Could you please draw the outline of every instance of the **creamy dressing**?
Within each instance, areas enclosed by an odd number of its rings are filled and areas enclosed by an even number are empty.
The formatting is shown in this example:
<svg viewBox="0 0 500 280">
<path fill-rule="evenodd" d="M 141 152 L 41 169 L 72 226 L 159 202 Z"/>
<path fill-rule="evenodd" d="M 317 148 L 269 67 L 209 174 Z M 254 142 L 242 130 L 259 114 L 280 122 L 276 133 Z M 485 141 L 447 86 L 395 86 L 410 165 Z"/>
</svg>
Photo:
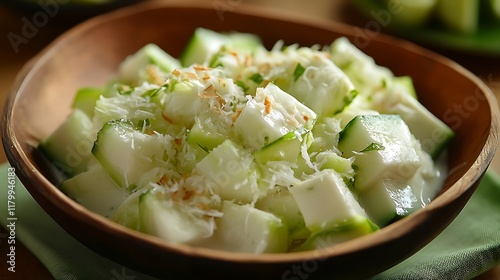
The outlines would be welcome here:
<svg viewBox="0 0 500 280">
<path fill-rule="evenodd" d="M 435 160 L 434 165 L 434 169 L 435 173 L 419 181 L 416 181 L 412 186 L 415 190 L 421 190 L 418 192 L 420 195 L 420 200 L 422 203 L 422 207 L 424 207 L 433 200 L 436 196 L 442 189 L 444 182 L 448 175 L 448 166 L 447 162 L 448 158 L 448 152 L 444 152 L 439 158 Z M 416 193 L 417 195 L 417 191 L 413 191 Z"/>
</svg>

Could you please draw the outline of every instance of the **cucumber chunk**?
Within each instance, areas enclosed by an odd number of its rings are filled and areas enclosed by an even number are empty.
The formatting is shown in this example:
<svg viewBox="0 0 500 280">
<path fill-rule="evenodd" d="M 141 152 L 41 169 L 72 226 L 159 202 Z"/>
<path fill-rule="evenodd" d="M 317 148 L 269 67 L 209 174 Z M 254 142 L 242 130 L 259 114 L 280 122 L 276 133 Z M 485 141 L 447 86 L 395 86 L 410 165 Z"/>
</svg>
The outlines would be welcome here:
<svg viewBox="0 0 500 280">
<path fill-rule="evenodd" d="M 147 78 L 148 74 L 146 70 L 147 66 L 152 65 L 157 66 L 163 73 L 169 73 L 176 69 L 181 67 L 179 61 L 154 44 L 148 44 L 132 55 L 126 58 L 120 65 L 118 75 L 120 81 L 127 84 L 136 85 L 140 84 L 142 82 L 140 81 L 151 80 Z"/>
<path fill-rule="evenodd" d="M 354 45 L 345 37 L 341 37 L 332 42 L 330 49 L 331 59 L 349 78 L 361 95 L 369 96 L 374 91 L 379 89 L 385 85 L 389 80 L 393 79 L 394 75 L 388 68 L 377 65 L 374 59 L 364 53 Z"/>
<path fill-rule="evenodd" d="M 300 129 L 311 130 L 316 119 L 316 114 L 310 109 L 301 103 L 296 99 L 282 90 L 274 84 L 269 84 L 264 88 L 259 88 L 254 98 L 249 99 L 234 124 L 234 129 L 240 140 L 244 146 L 252 150 L 257 150 L 275 141 L 288 133 Z"/>
<path fill-rule="evenodd" d="M 320 169 L 331 169 L 342 175 L 346 174 L 354 174 L 354 171 L 352 167 L 352 163 L 351 159 L 344 158 L 340 156 L 334 152 L 327 151 L 319 153 L 316 157 L 316 161 L 321 162 Z"/>
<path fill-rule="evenodd" d="M 310 231 L 305 226 L 304 219 L 295 199 L 287 188 L 279 188 L 278 190 L 274 190 L 263 197 L 256 202 L 255 207 L 266 212 L 272 213 L 281 218 L 283 222 L 287 225 L 290 242 L 294 240 L 301 240 L 305 239 L 310 235 Z"/>
<path fill-rule="evenodd" d="M 76 176 L 65 181 L 60 186 L 61 190 L 70 197 L 86 208 L 96 213 L 109 218 L 118 208 L 129 195 L 129 193 L 116 185 L 99 163 L 92 164 L 88 170 L 77 175 Z"/>
<path fill-rule="evenodd" d="M 256 200 L 260 196 L 264 194 L 258 183 L 259 175 L 252 155 L 246 150 L 231 140 L 225 140 L 222 144 L 213 149 L 209 154 L 196 164 L 196 171 L 200 173 L 205 179 L 206 186 L 221 197 L 224 200 L 234 200 L 238 202 L 249 203 Z"/>
<path fill-rule="evenodd" d="M 217 220 L 217 229 L 214 234 L 213 238 L 206 242 L 209 247 L 217 249 L 221 249 L 234 252 L 238 252 L 258 254 L 263 253 L 282 253 L 287 251 L 288 245 L 287 227 L 280 218 L 273 214 L 254 208 L 248 204 L 240 205 L 224 200 L 222 210 L 223 216 Z"/>
<path fill-rule="evenodd" d="M 413 83 L 413 79 L 409 76 L 402 76 L 398 77 L 394 77 L 391 81 L 392 83 L 392 86 L 396 87 L 400 87 L 403 91 L 407 93 L 414 98 L 417 99 L 417 96 L 415 88 Z"/>
<path fill-rule="evenodd" d="M 318 116 L 323 117 L 333 116 L 335 114 L 342 111 L 347 105 L 349 105 L 358 93 L 348 76 L 326 57 L 318 55 L 312 57 L 309 65 L 305 66 L 304 73 L 298 77 L 294 78 L 290 85 L 285 89 L 288 93 L 296 98 L 306 106 L 314 111 Z"/>
<path fill-rule="evenodd" d="M 182 65 L 186 67 L 195 64 L 207 64 L 214 54 L 219 51 L 222 47 L 242 53 L 247 53 L 249 54 L 253 52 L 258 48 L 262 46 L 260 39 L 258 36 L 251 34 L 233 32 L 235 33 L 220 33 L 207 29 L 201 28 L 197 28 L 194 33 L 181 56 L 180 61 Z"/>
<path fill-rule="evenodd" d="M 229 136 L 221 131 L 217 126 L 217 124 L 212 123 L 211 119 L 207 119 L 203 120 L 196 116 L 194 126 L 190 130 L 186 139 L 188 143 L 194 144 L 198 145 L 204 149 L 211 150 L 224 142 Z"/>
<path fill-rule="evenodd" d="M 301 152 L 301 147 L 303 139 L 307 136 L 307 131 L 303 129 L 298 129 L 288 133 L 271 143 L 254 152 L 253 155 L 256 161 L 260 163 L 265 163 L 268 161 L 279 161 L 296 162 L 298 157 Z"/>
<path fill-rule="evenodd" d="M 358 200 L 374 223 L 381 227 L 386 225 L 393 221 L 404 217 L 415 211 L 417 209 L 421 208 L 421 204 L 419 203 L 419 199 L 414 192 L 411 186 L 404 182 L 396 180 L 383 180 L 376 183 L 370 188 L 360 192 Z"/>
<path fill-rule="evenodd" d="M 375 224 L 365 217 L 361 217 L 357 216 L 350 219 L 342 221 L 337 224 L 314 233 L 301 245 L 293 251 L 299 251 L 314 250 L 332 246 L 364 235 L 372 233 L 380 229 Z"/>
<path fill-rule="evenodd" d="M 182 125 L 189 129 L 195 124 L 196 117 L 202 118 L 204 122 L 210 122 L 209 118 L 215 121 L 214 128 L 219 127 L 226 132 L 232 127 L 233 119 L 247 100 L 247 99 L 240 87 L 236 85 L 232 79 L 225 76 L 221 69 L 209 68 L 195 65 L 190 67 L 174 71 L 167 81 L 168 91 L 161 100 L 162 112 L 164 119 L 171 123 Z"/>
<path fill-rule="evenodd" d="M 442 161 L 447 158 L 443 155 L 435 161 L 425 152 L 420 148 L 420 144 L 415 138 L 414 145 L 419 155 L 422 165 L 416 172 L 414 176 L 406 180 L 383 179 L 371 187 L 359 193 L 358 200 L 369 216 L 377 225 L 381 227 L 386 225 L 393 221 L 408 216 L 417 210 L 426 206 L 437 193 L 445 178 L 447 173 L 446 164 Z"/>
<path fill-rule="evenodd" d="M 58 128 L 47 137 L 40 142 L 39 148 L 53 163 L 57 169 L 64 173 L 67 177 L 72 177 L 86 170 L 89 161 L 91 157 L 90 151 L 95 139 L 95 136 L 92 131 L 92 121 L 86 113 L 79 109 L 75 109 L 70 114 Z"/>
<path fill-rule="evenodd" d="M 72 109 L 78 109 L 84 112 L 89 118 L 93 118 L 96 102 L 104 92 L 104 89 L 100 88 L 85 87 L 78 90 L 73 101 L 72 106 L 71 104 Z"/>
<path fill-rule="evenodd" d="M 133 193 L 129 195 L 110 217 L 114 222 L 135 230 L 141 231 L 141 225 L 139 211 L 139 206 L 140 196 L 147 190 L 143 189 Z"/>
<path fill-rule="evenodd" d="M 134 125 L 128 121 L 124 120 L 107 122 L 98 133 L 97 138 L 92 149 L 94 155 L 118 186 L 127 189 L 133 189 L 137 187 L 142 175 L 153 169 L 158 160 L 163 160 L 163 151 L 161 141 L 156 134 L 150 135 L 139 132 Z"/>
<path fill-rule="evenodd" d="M 187 244 L 199 242 L 213 234 L 215 224 L 212 217 L 199 217 L 191 214 L 183 209 L 179 203 L 169 199 L 159 191 L 150 190 L 139 197 L 139 213 L 141 228 L 144 232 L 158 237 L 170 242 Z"/>
<path fill-rule="evenodd" d="M 356 117 L 348 123 L 341 133 L 338 147 L 345 158 L 354 157 L 354 164 L 357 174 L 355 178 L 354 186 L 359 192 L 370 187 L 375 183 L 383 179 L 406 179 L 411 178 L 422 164 L 413 144 L 414 138 L 409 129 L 399 115 L 362 115 Z"/>
<path fill-rule="evenodd" d="M 192 127 L 195 122 L 195 117 L 203 108 L 202 100 L 199 94 L 203 89 L 198 84 L 190 82 L 183 82 L 175 85 L 175 89 L 173 92 L 166 94 L 164 102 L 164 107 L 162 112 L 163 116 L 168 122 L 188 128 Z"/>
<path fill-rule="evenodd" d="M 293 196 L 304 218 L 306 227 L 313 232 L 317 232 L 327 228 L 341 224 L 343 221 L 350 220 L 356 217 L 368 217 L 344 182 L 340 175 L 330 169 L 326 169 L 297 185 L 290 188 L 290 192 Z"/>
<path fill-rule="evenodd" d="M 454 131 L 433 114 L 412 96 L 402 89 L 397 87 L 391 87 L 382 96 L 372 98 L 372 106 L 377 110 L 383 114 L 395 114 L 400 115 L 403 120 L 408 126 L 412 134 L 421 142 L 422 148 L 434 158 L 438 157 L 455 135 Z"/>
</svg>

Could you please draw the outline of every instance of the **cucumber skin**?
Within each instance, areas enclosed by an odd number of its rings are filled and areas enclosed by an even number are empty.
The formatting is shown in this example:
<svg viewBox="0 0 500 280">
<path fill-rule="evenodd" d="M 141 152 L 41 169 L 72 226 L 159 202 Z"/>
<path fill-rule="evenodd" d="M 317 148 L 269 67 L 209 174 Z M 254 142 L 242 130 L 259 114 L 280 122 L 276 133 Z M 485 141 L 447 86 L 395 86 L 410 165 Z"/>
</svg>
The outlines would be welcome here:
<svg viewBox="0 0 500 280">
<path fill-rule="evenodd" d="M 362 216 L 366 217 L 366 214 L 359 204 L 355 197 L 348 188 L 341 176 L 332 170 L 327 169 L 320 172 L 317 176 L 307 179 L 296 185 L 290 188 L 290 192 L 295 200 L 304 218 L 305 224 L 310 231 L 314 233 L 333 226 L 337 227 L 338 225 L 343 224 L 343 221 L 350 220 L 355 217 Z"/>
<path fill-rule="evenodd" d="M 250 53 L 263 46 L 262 45 L 260 38 L 252 34 L 244 33 L 223 33 L 215 32 L 211 30 L 203 28 L 197 28 L 188 42 L 179 60 L 182 66 L 187 67 L 193 64 L 203 64 L 208 62 L 213 54 L 219 50 L 223 46 L 232 50 L 246 53 Z"/>
<path fill-rule="evenodd" d="M 308 131 L 304 129 L 300 129 L 288 133 L 271 143 L 252 153 L 257 162 L 264 164 L 268 161 L 281 161 L 296 162 L 297 159 L 300 153 L 302 143 L 300 139 L 306 138 Z"/>
<path fill-rule="evenodd" d="M 64 193 L 88 209 L 103 216 L 108 217 L 112 216 L 118 208 L 128 196 L 128 192 L 118 187 L 115 183 L 98 163 L 93 164 L 95 165 L 90 166 L 88 171 L 79 174 L 63 182 L 59 187 Z"/>
<path fill-rule="evenodd" d="M 101 164 L 115 182 L 121 187 L 130 190 L 137 188 L 137 184 L 142 174 L 154 167 L 156 158 L 161 159 L 163 154 L 160 143 L 154 140 L 154 136 L 141 133 L 137 129 L 129 120 L 120 120 L 107 122 L 98 133 L 97 138 L 92 149 L 92 153 Z M 134 145 L 132 148 L 131 143 L 127 143 L 126 139 L 134 138 Z M 122 150 L 118 152 L 117 149 L 121 143 Z M 121 157 L 120 161 L 114 157 Z M 138 140 L 135 136 L 143 138 Z M 144 159 L 149 156 L 150 160 Z M 109 142 L 110 137 L 113 143 Z M 111 148 L 112 154 L 109 154 Z"/>
<path fill-rule="evenodd" d="M 217 222 L 218 227 L 214 234 L 214 238 L 210 242 L 210 247 L 219 248 L 223 248 L 228 251 L 252 253 L 254 254 L 265 253 L 283 253 L 288 251 L 288 230 L 286 225 L 280 218 L 273 214 L 252 207 L 248 204 L 243 205 L 239 205 L 229 201 L 224 201 L 222 208 L 223 216 Z M 246 227 L 250 230 L 240 234 L 241 229 Z M 226 218 L 231 216 L 231 220 Z"/>
<path fill-rule="evenodd" d="M 71 178 L 86 170 L 89 161 L 91 157 L 90 149 L 94 142 L 94 138 L 91 134 L 90 130 L 92 123 L 89 117 L 82 110 L 75 109 L 55 131 L 41 141 L 37 147 L 51 162 L 57 170 L 67 177 Z"/>
<path fill-rule="evenodd" d="M 135 85 L 139 85 L 143 79 L 147 76 L 146 69 L 149 66 L 156 66 L 161 72 L 169 73 L 176 69 L 181 67 L 180 62 L 155 44 L 151 43 L 143 47 L 135 53 L 127 57 L 120 65 L 118 75 L 120 81 L 126 84 Z"/>
<path fill-rule="evenodd" d="M 343 153 L 343 157 L 354 157 L 353 166 L 357 167 L 357 172 L 354 183 L 354 188 L 359 191 L 369 188 L 373 183 L 383 179 L 398 179 L 403 180 L 408 179 L 413 176 L 422 163 L 413 143 L 414 138 L 409 129 L 399 115 L 359 115 L 349 122 L 339 136 L 339 150 Z M 351 135 L 354 133 L 358 133 L 358 135 Z"/>
<path fill-rule="evenodd" d="M 197 223 L 196 218 L 182 211 L 175 201 L 166 201 L 162 198 L 160 193 L 156 193 L 154 190 L 150 190 L 140 195 L 139 200 L 139 209 L 140 229 L 144 232 L 161 238 L 169 242 L 178 243 L 191 244 L 199 242 L 208 236 L 212 234 L 209 227 L 206 227 L 202 224 Z M 176 226 L 171 226 L 172 221 Z"/>
<path fill-rule="evenodd" d="M 340 224 L 332 226 L 316 232 L 312 233 L 310 237 L 302 244 L 293 250 L 296 252 L 314 250 L 336 245 L 343 242 L 368 234 L 378 231 L 379 227 L 368 219 L 364 217 L 355 217 L 351 220 L 347 220 Z"/>
<path fill-rule="evenodd" d="M 186 141 L 189 143 L 198 145 L 205 150 L 212 150 L 216 147 L 223 143 L 225 140 L 229 139 L 229 135 L 225 135 L 221 133 L 215 129 L 210 129 L 211 127 L 204 126 L 197 117 L 193 126 L 190 130 L 187 136 Z"/>
<path fill-rule="evenodd" d="M 288 190 L 281 189 L 277 192 L 268 194 L 264 197 L 258 200 L 255 205 L 255 208 L 262 210 L 266 212 L 272 213 L 281 218 L 288 228 L 289 240 L 291 243 L 295 240 L 305 239 L 310 235 L 310 231 L 305 226 L 304 219 L 296 202 L 291 194 Z"/>
<path fill-rule="evenodd" d="M 228 139 L 214 149 L 200 161 L 196 165 L 195 171 L 201 174 L 205 177 L 205 181 L 207 188 L 211 189 L 224 200 L 228 200 L 245 203 L 250 203 L 260 196 L 264 194 L 258 181 L 260 175 L 252 156 L 243 149 L 243 147 Z"/>
<path fill-rule="evenodd" d="M 71 106 L 73 110 L 77 109 L 81 110 L 85 113 L 91 118 L 93 117 L 95 108 L 96 102 L 104 92 L 104 89 L 100 88 L 95 88 L 87 87 L 79 89 L 75 97 Z"/>
</svg>

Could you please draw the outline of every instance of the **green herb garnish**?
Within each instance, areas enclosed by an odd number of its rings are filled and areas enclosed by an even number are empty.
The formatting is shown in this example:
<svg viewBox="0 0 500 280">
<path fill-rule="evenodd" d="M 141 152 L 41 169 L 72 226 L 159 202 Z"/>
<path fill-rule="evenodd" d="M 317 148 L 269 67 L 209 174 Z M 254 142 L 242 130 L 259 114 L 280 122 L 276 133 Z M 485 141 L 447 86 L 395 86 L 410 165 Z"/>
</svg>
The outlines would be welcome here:
<svg viewBox="0 0 500 280">
<path fill-rule="evenodd" d="M 305 68 L 299 63 L 298 63 L 295 69 L 293 74 L 294 78 L 294 82 L 295 81 L 302 76 L 302 75 L 305 71 Z"/>
</svg>

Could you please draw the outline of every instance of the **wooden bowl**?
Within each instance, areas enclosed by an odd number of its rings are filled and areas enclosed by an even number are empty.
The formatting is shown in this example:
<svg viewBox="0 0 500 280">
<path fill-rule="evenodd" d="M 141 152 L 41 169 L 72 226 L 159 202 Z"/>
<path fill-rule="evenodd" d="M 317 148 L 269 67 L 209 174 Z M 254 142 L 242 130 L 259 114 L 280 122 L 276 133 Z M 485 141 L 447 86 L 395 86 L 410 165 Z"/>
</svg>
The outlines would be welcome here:
<svg viewBox="0 0 500 280">
<path fill-rule="evenodd" d="M 296 18 L 241 4 L 231 10 L 215 10 L 212 5 L 194 5 L 154 2 L 131 7 L 92 19 L 74 28 L 53 42 L 21 71 L 8 99 L 2 122 L 2 139 L 8 159 L 27 189 L 48 214 L 70 234 L 87 246 L 112 260 L 147 274 L 160 277 L 179 275 L 181 279 L 196 278 L 219 279 L 287 279 L 342 278 L 361 278 L 378 273 L 400 262 L 420 249 L 434 238 L 456 217 L 473 193 L 492 159 L 498 143 L 500 119 L 497 104 L 491 92 L 480 80 L 454 62 L 407 42 L 378 34 L 364 33 L 366 37 L 359 37 L 354 27 L 331 22 Z M 439 196 L 425 208 L 372 234 L 333 247 L 308 252 L 254 255 L 223 252 L 183 245 L 169 244 L 157 238 L 125 228 L 87 210 L 66 196 L 55 187 L 49 173 L 37 159 L 35 147 L 40 139 L 52 132 L 70 112 L 70 104 L 75 92 L 81 86 L 102 86 L 115 72 L 123 59 L 147 43 L 156 43 L 174 56 L 178 56 L 195 28 L 200 26 L 220 31 L 238 31 L 259 34 L 268 48 L 280 38 L 287 44 L 298 43 L 302 45 L 329 44 L 338 36 L 346 36 L 380 64 L 389 67 L 398 75 L 409 75 L 413 77 L 421 101 L 436 115 L 456 131 L 457 138 L 451 143 L 449 161 L 450 173 Z"/>
</svg>

